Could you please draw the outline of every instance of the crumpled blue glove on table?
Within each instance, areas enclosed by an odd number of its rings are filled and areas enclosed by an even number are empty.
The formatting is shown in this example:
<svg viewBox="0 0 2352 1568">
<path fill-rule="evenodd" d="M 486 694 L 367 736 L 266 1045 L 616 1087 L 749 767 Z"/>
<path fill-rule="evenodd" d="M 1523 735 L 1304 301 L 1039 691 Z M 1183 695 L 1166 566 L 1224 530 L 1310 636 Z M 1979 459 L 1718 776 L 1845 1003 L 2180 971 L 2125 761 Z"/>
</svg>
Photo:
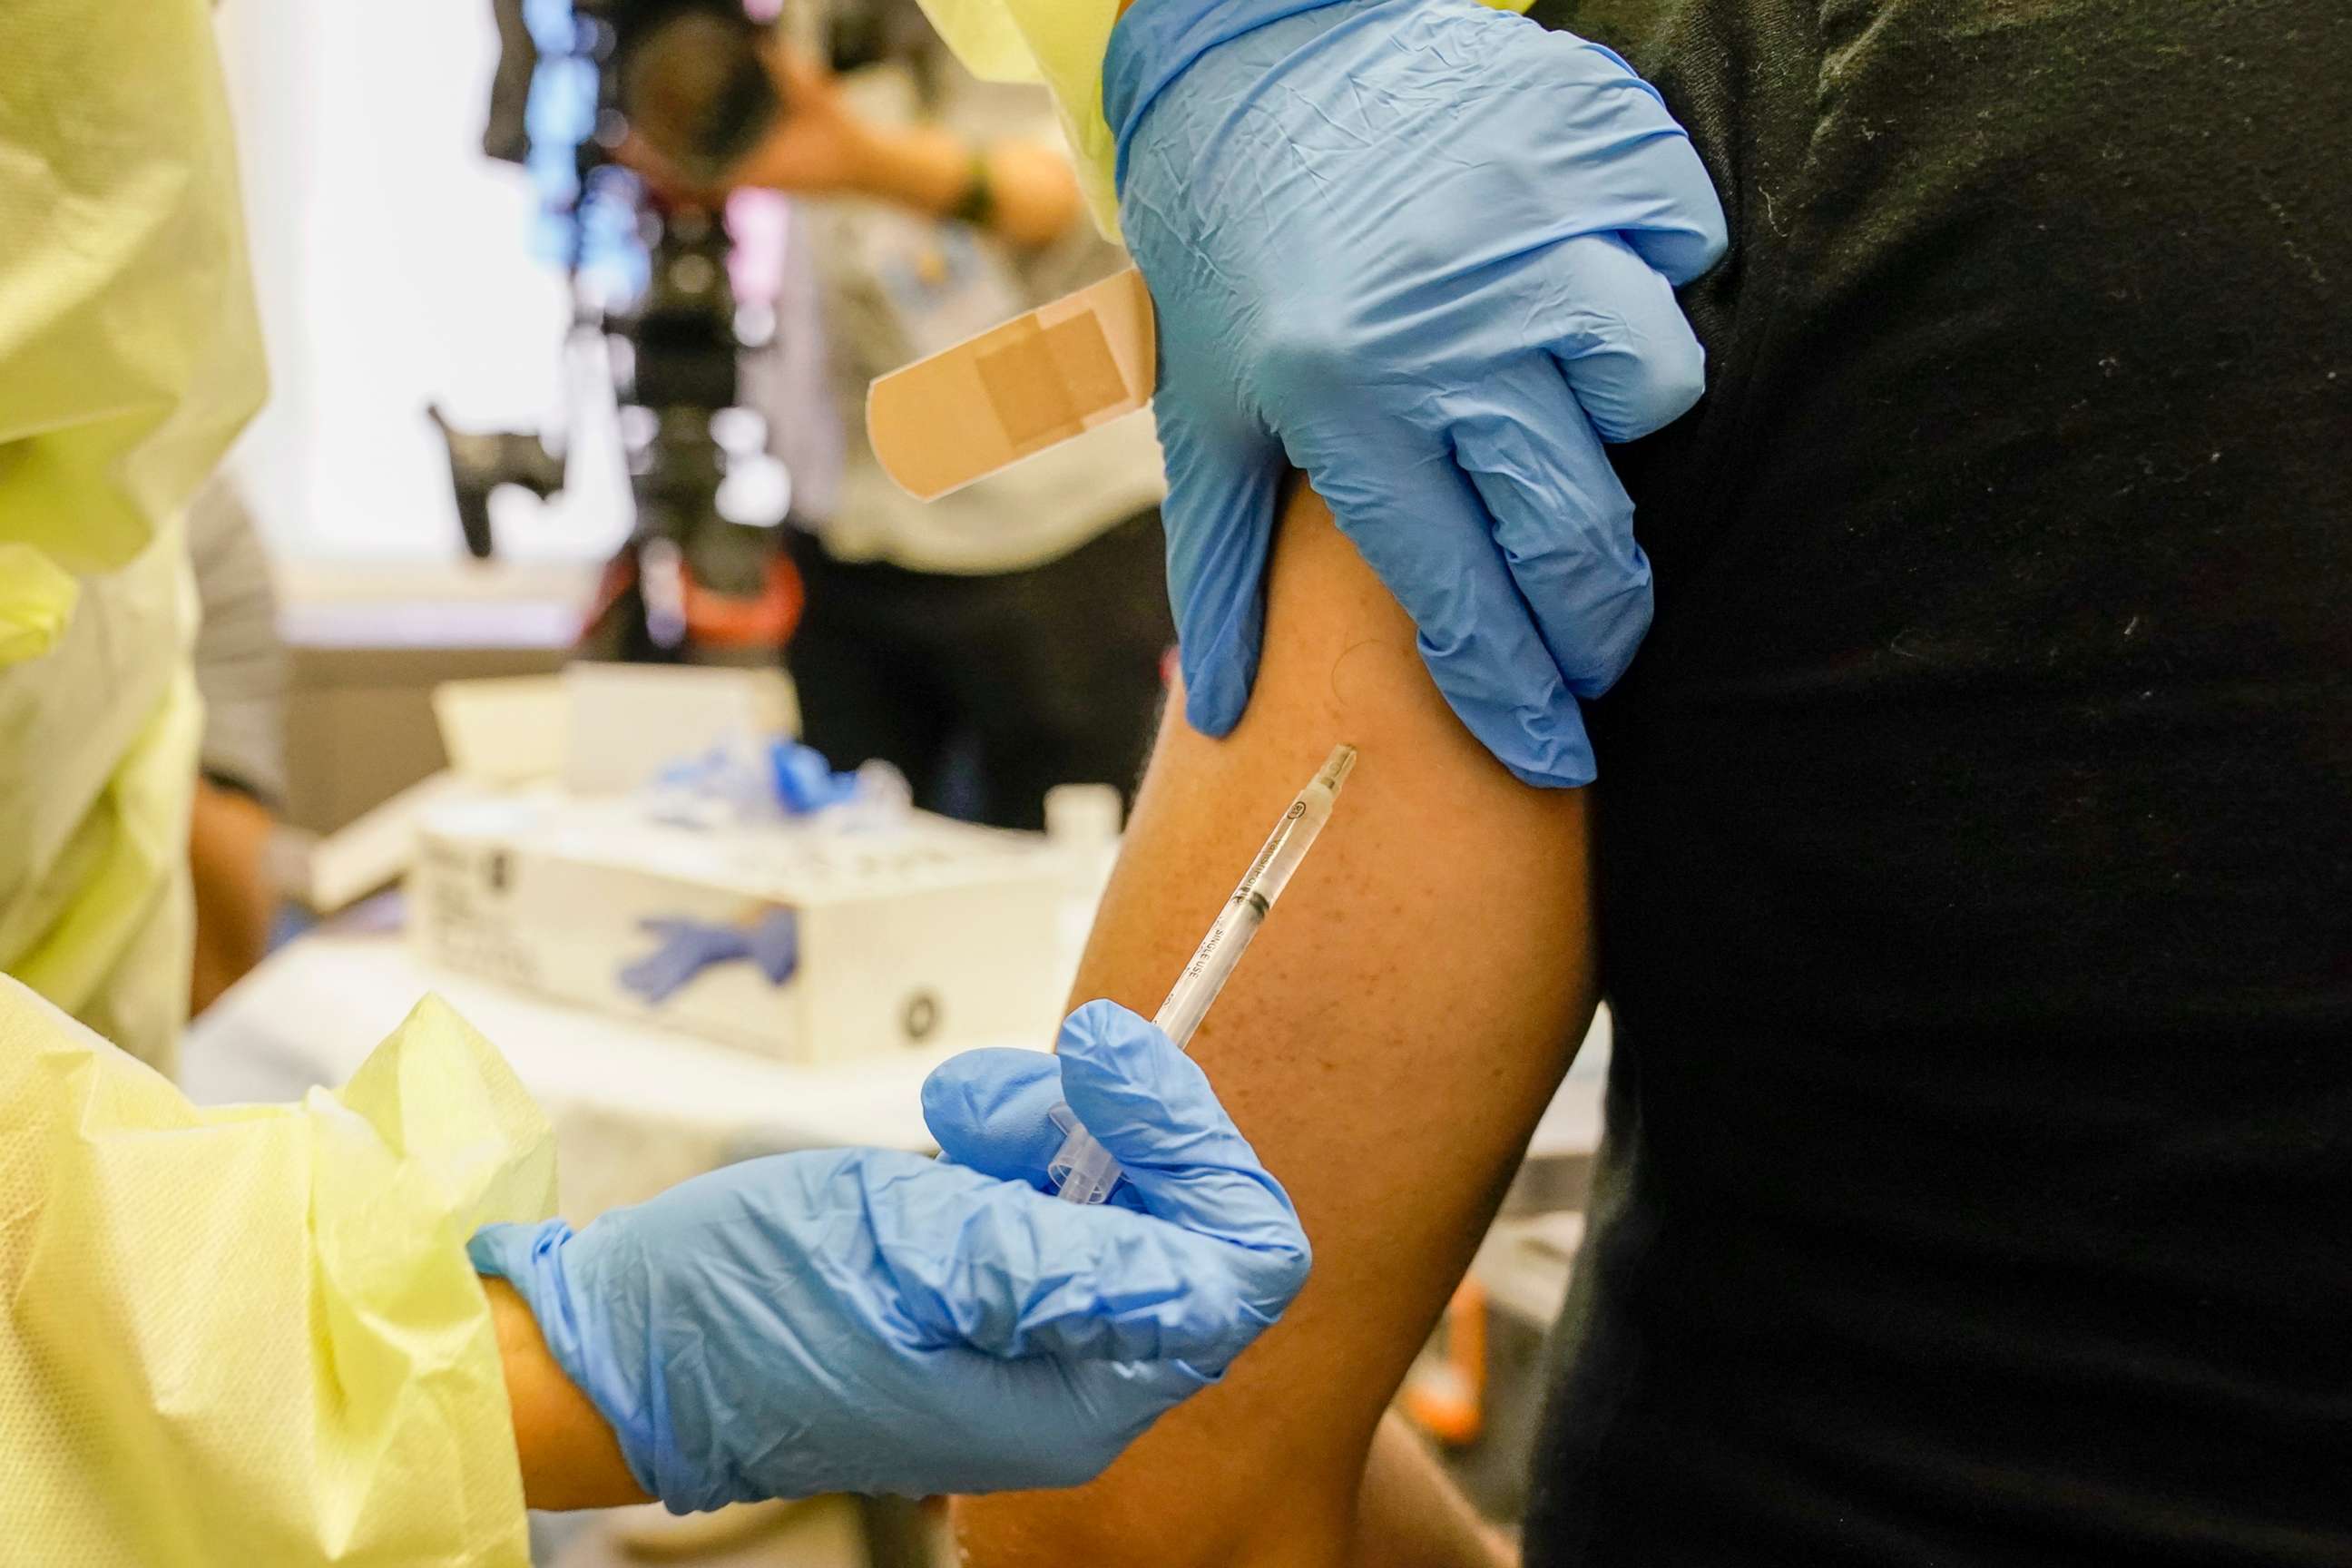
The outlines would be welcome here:
<svg viewBox="0 0 2352 1568">
<path fill-rule="evenodd" d="M 1421 654 L 1465 724 L 1524 781 L 1581 784 L 1595 773 L 1577 700 L 1599 695 L 1624 670 L 1650 621 L 1650 568 L 1632 532 L 1632 507 L 1601 447 L 1666 425 L 1699 397 L 1704 357 L 1672 294 L 1725 250 L 1724 218 L 1700 161 L 1656 93 L 1608 49 L 1466 0 L 1385 0 L 1304 6 L 1296 0 L 1139 0 L 1116 27 L 1103 73 L 1106 113 L 1118 137 L 1121 225 L 1159 312 L 1160 382 L 1154 404 L 1171 489 L 1163 508 L 1190 721 L 1218 736 L 1240 721 L 1255 675 L 1264 620 L 1263 576 L 1284 473 L 1299 468 L 1418 627 Z"/>
<path fill-rule="evenodd" d="M 1287 1305 L 1305 1280 L 1309 1251 L 1289 1200 L 1227 1118 L 1198 1068 L 1147 1022 L 1108 1003 L 1091 1003 L 1065 1024 L 1058 1056 L 991 1051 L 950 1061 L 925 1090 L 926 1111 L 954 1104 L 956 1132 L 987 1139 L 986 1087 L 1010 1056 L 1053 1069 L 1055 1087 L 1125 1166 L 1133 1195 L 1123 1206 L 1079 1207 L 1045 1195 L 1043 1168 L 997 1171 L 871 1149 L 795 1153 L 730 1165 L 574 1232 L 562 1223 L 485 1227 L 470 1248 L 478 1270 L 508 1279 L 530 1305 L 558 1363 L 613 1425 L 638 1483 L 681 1513 L 757 1498 L 848 1491 L 915 1495 L 1075 1485 L 1093 1477 L 1168 1408 L 1215 1378 Z"/>
</svg>

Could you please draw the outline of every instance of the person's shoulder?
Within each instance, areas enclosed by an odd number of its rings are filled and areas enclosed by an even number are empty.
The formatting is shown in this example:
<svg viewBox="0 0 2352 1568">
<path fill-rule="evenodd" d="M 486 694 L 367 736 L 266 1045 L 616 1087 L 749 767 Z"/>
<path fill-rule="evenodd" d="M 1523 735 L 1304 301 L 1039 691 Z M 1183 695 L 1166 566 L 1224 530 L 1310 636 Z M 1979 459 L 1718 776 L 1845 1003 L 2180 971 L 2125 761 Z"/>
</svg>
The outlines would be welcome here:
<svg viewBox="0 0 2352 1568">
<path fill-rule="evenodd" d="M 1638 72 L 1647 73 L 1647 58 L 1668 17 L 1681 7 L 1681 0 L 1539 0 L 1526 11 L 1529 18 L 1549 30 L 1565 31 L 1606 46 L 1626 58 Z"/>
</svg>

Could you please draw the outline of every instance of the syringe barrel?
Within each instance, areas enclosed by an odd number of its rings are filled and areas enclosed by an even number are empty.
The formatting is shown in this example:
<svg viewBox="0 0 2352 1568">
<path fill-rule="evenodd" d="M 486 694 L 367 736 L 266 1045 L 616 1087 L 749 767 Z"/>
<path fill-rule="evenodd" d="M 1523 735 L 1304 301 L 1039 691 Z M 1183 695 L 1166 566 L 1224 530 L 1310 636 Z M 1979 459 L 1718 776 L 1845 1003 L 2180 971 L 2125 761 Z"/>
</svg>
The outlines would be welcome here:
<svg viewBox="0 0 2352 1568">
<path fill-rule="evenodd" d="M 1286 887 L 1332 813 L 1337 794 L 1320 776 L 1299 795 L 1235 892 L 1236 900 L 1254 895 L 1260 901 L 1260 918 Z"/>
<path fill-rule="evenodd" d="M 1181 1048 L 1189 1048 L 1192 1035 L 1329 817 L 1339 788 L 1355 763 L 1355 749 L 1342 744 L 1286 810 L 1167 996 L 1153 1022 Z M 1056 1192 L 1064 1200 L 1084 1204 L 1105 1202 L 1120 1177 L 1118 1163 L 1082 1127 L 1075 1127 L 1053 1163 L 1056 1170 L 1066 1163 L 1070 1171 Z"/>
</svg>

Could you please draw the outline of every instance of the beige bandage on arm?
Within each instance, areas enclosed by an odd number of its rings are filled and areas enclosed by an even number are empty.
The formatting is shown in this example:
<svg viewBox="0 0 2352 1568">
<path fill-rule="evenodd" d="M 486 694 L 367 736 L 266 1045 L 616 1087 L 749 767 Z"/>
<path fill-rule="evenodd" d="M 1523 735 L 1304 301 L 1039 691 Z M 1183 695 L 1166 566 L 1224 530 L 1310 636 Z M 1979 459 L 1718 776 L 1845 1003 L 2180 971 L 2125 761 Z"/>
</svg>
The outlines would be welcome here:
<svg viewBox="0 0 2352 1568">
<path fill-rule="evenodd" d="M 1157 371 L 1151 302 L 1139 272 L 1131 268 L 875 381 L 868 392 L 867 424 L 870 443 L 884 470 L 908 493 L 928 501 L 1150 404 Z"/>
</svg>

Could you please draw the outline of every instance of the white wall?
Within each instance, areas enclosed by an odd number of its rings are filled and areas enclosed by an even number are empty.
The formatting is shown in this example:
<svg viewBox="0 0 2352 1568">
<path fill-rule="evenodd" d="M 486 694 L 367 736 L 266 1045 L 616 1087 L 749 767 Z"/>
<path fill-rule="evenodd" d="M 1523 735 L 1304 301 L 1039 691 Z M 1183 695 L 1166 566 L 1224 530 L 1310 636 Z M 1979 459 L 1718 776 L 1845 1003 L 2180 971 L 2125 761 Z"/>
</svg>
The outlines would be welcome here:
<svg viewBox="0 0 2352 1568">
<path fill-rule="evenodd" d="M 560 276 L 533 258 L 530 237 L 532 201 L 520 169 L 483 159 L 478 144 L 496 42 L 487 0 L 412 0 L 396 6 L 347 0 L 224 0 L 217 14 L 240 140 L 254 267 L 274 382 L 272 402 L 232 460 L 275 549 L 296 559 L 443 559 L 457 553 L 458 534 L 440 444 L 423 410 L 436 399 L 463 425 L 536 429 L 558 405 L 561 337 L 568 313 Z M 500 548 L 527 560 L 606 553 L 625 531 L 625 488 L 605 431 L 561 506 L 499 505 Z"/>
</svg>

